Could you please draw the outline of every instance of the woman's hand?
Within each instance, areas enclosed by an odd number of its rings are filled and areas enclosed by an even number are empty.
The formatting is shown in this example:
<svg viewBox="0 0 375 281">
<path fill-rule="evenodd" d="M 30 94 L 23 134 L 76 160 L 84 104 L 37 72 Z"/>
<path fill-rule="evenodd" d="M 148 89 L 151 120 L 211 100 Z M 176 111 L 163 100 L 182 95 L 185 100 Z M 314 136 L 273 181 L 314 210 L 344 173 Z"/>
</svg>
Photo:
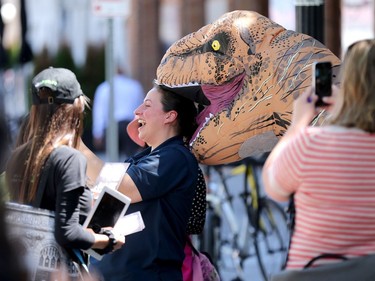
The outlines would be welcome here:
<svg viewBox="0 0 375 281">
<path fill-rule="evenodd" d="M 287 130 L 298 130 L 309 125 L 312 120 L 316 115 L 318 110 L 315 105 L 318 98 L 315 94 L 314 89 L 311 87 L 307 89 L 294 101 L 293 110 L 292 122 L 290 128 Z"/>
<path fill-rule="evenodd" d="M 324 107 L 331 115 L 335 108 L 339 106 L 338 102 L 338 98 L 340 95 L 340 88 L 335 85 L 332 85 L 332 95 L 327 97 L 323 97 L 323 99 L 322 100 L 328 105 Z"/>
<path fill-rule="evenodd" d="M 86 229 L 89 231 L 95 236 L 95 242 L 92 248 L 100 249 L 104 249 L 108 247 L 109 243 L 112 243 L 111 240 L 112 239 L 117 242 L 113 245 L 113 249 L 112 252 L 121 248 L 125 243 L 125 236 L 114 231 L 113 230 L 112 228 L 107 228 L 107 227 L 103 229 L 105 230 L 109 230 L 111 235 L 111 238 L 109 235 L 102 233 L 96 233 L 91 229 Z"/>
<path fill-rule="evenodd" d="M 119 234 L 113 231 L 112 233 L 113 233 L 115 238 L 117 242 L 115 246 L 114 247 L 113 251 L 115 251 L 121 248 L 125 243 L 125 236 L 121 234 Z"/>
</svg>

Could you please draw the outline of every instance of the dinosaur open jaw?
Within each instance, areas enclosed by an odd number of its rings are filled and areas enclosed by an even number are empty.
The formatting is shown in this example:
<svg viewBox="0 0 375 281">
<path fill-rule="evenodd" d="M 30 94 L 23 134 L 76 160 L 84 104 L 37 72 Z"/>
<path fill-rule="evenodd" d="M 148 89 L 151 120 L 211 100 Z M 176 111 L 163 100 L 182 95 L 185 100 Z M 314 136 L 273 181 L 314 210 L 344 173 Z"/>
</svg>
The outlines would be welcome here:
<svg viewBox="0 0 375 281">
<path fill-rule="evenodd" d="M 215 85 L 202 85 L 202 90 L 204 94 L 210 101 L 210 105 L 206 106 L 199 114 L 197 118 L 198 127 L 190 141 L 192 145 L 199 135 L 200 131 L 208 124 L 210 120 L 219 114 L 224 111 L 228 111 L 228 115 L 232 107 L 233 101 L 238 97 L 241 92 L 243 92 L 243 88 L 245 73 L 242 73 L 227 83 L 219 86 Z"/>
<path fill-rule="evenodd" d="M 213 118 L 218 114 L 225 110 L 230 110 L 234 100 L 239 94 L 242 91 L 244 82 L 245 72 L 244 72 L 222 85 L 213 85 L 192 83 L 181 85 L 177 85 L 159 84 L 161 88 L 174 92 L 205 106 L 205 108 L 198 114 L 197 119 L 198 127 L 191 140 L 192 145 L 199 135 L 199 133 L 209 122 Z"/>
</svg>

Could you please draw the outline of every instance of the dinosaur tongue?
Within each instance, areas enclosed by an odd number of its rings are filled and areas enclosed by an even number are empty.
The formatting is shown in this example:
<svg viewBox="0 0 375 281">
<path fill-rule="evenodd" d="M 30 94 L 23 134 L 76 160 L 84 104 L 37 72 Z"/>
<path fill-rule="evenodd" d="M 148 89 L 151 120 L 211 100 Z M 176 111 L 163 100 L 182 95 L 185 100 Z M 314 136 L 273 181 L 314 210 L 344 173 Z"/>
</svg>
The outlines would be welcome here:
<svg viewBox="0 0 375 281">
<path fill-rule="evenodd" d="M 243 73 L 235 78 L 230 82 L 223 85 L 216 86 L 212 85 L 201 85 L 202 89 L 206 97 L 210 100 L 211 104 L 209 105 L 198 115 L 197 120 L 198 124 L 201 124 L 205 122 L 205 118 L 208 117 L 210 113 L 214 114 L 222 110 L 227 108 L 232 102 L 235 97 L 239 92 L 242 88 L 243 84 L 243 79 L 246 73 Z"/>
</svg>

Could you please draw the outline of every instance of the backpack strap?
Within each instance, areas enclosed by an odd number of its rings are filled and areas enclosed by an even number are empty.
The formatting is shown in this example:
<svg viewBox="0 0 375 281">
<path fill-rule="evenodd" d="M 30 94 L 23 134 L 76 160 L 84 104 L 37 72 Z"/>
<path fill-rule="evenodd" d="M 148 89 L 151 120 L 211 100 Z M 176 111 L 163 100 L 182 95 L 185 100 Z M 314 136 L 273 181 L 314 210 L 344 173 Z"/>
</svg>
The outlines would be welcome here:
<svg viewBox="0 0 375 281">
<path fill-rule="evenodd" d="M 48 172 L 50 168 L 51 164 L 50 155 L 51 157 L 52 151 L 51 153 L 45 162 L 45 164 L 41 172 L 40 179 L 39 177 L 39 182 L 37 191 L 36 196 L 33 201 L 32 204 L 32 206 L 36 208 L 40 208 L 42 200 L 47 184 Z"/>
</svg>

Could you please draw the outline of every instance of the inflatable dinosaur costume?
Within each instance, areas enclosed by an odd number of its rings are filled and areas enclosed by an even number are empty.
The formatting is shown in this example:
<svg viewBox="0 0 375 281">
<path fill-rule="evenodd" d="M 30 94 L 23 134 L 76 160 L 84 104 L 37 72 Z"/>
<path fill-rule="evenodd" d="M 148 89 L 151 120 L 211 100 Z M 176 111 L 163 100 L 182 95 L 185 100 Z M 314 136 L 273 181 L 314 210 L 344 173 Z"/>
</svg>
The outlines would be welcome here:
<svg viewBox="0 0 375 281">
<path fill-rule="evenodd" d="M 310 36 L 286 29 L 260 14 L 249 11 L 235 11 L 225 14 L 216 21 L 186 36 L 173 44 L 167 51 L 157 69 L 157 81 L 176 92 L 193 99 L 204 107 L 198 118 L 199 127 L 191 141 L 191 148 L 200 163 L 211 165 L 231 163 L 249 156 L 255 156 L 260 153 L 270 151 L 289 126 L 291 120 L 293 100 L 307 87 L 311 85 L 312 63 L 316 61 L 331 61 L 333 66 L 333 81 L 337 83 L 337 74 L 340 62 L 325 46 Z"/>
</svg>

